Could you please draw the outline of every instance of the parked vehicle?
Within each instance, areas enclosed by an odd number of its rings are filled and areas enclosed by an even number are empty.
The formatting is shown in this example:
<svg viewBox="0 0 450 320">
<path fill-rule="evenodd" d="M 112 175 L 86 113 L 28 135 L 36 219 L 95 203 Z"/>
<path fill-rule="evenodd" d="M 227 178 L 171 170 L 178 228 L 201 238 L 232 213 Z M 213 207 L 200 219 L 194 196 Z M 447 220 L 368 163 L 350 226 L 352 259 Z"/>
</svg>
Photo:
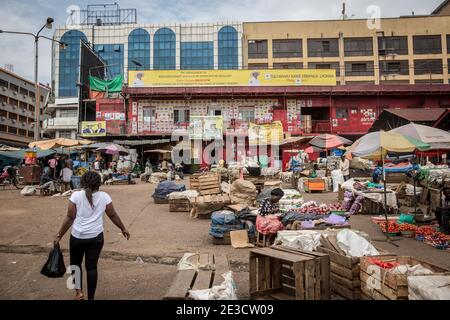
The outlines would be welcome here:
<svg viewBox="0 0 450 320">
<path fill-rule="evenodd" d="M 7 185 L 13 186 L 18 189 L 23 189 L 26 185 L 26 183 L 24 177 L 20 176 L 18 172 L 18 167 L 8 166 L 6 167 L 5 167 L 1 175 L 0 176 L 0 185 L 3 186 L 9 186 Z"/>
</svg>

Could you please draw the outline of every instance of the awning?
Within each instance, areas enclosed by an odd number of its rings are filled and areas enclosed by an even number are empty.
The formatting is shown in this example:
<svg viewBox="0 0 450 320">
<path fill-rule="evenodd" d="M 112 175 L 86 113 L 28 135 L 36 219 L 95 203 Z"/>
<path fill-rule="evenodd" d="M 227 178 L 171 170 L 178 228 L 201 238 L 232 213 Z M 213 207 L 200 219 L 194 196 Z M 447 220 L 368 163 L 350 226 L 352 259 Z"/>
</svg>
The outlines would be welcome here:
<svg viewBox="0 0 450 320">
<path fill-rule="evenodd" d="M 14 151 L 4 152 L 0 152 L 0 156 L 17 159 L 25 159 L 25 153 L 28 152 L 37 152 L 37 158 L 43 158 L 57 153 L 60 154 L 69 154 L 69 152 L 63 151 L 65 152 L 61 152 L 58 150 L 51 149 L 47 150 L 23 149 L 25 150 Z"/>
<path fill-rule="evenodd" d="M 304 141 L 309 140 L 310 140 L 315 137 L 313 136 L 304 136 L 300 137 L 293 137 L 285 139 L 283 141 L 281 145 L 282 146 L 286 145 L 293 144 Z"/>
<path fill-rule="evenodd" d="M 154 149 L 156 150 L 150 150 L 143 152 L 146 153 L 156 153 L 163 154 L 172 153 L 172 150 Z"/>
<path fill-rule="evenodd" d="M 156 140 L 114 140 L 113 143 L 121 145 L 132 146 L 151 145 L 167 143 L 169 143 L 172 141 L 169 139 L 160 139 Z"/>
</svg>

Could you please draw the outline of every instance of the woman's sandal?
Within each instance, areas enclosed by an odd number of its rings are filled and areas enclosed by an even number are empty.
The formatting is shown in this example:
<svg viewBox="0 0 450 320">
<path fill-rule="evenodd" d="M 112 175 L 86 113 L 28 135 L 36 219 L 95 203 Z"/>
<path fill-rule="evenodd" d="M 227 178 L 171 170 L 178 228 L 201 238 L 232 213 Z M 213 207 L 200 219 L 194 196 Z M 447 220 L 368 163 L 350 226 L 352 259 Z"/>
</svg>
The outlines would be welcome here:
<svg viewBox="0 0 450 320">
<path fill-rule="evenodd" d="M 79 293 L 81 294 L 77 294 L 74 299 L 75 300 L 85 300 L 85 297 L 83 293 Z"/>
</svg>

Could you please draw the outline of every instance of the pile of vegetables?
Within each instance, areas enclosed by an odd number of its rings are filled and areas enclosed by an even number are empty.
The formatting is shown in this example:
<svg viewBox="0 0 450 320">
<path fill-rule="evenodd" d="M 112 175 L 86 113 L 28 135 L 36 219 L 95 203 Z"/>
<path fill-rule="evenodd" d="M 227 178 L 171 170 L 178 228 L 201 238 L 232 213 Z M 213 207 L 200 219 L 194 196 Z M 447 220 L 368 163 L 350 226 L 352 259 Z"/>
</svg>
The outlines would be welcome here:
<svg viewBox="0 0 450 320">
<path fill-rule="evenodd" d="M 380 224 L 381 229 L 383 233 L 387 233 L 385 232 L 392 233 L 398 233 L 400 232 L 399 225 L 395 222 L 390 222 L 388 223 L 387 232 L 386 229 L 386 222 L 384 222 Z"/>
<path fill-rule="evenodd" d="M 405 224 L 400 224 L 399 227 L 399 231 L 403 232 L 406 231 L 413 231 L 414 233 L 417 232 L 418 227 L 412 224 L 404 223 Z"/>
<path fill-rule="evenodd" d="M 310 201 L 303 204 L 300 209 L 294 210 L 297 212 L 304 214 L 326 215 L 330 214 L 333 211 L 342 211 L 342 205 L 341 203 L 337 203 L 328 205 L 324 204 L 319 205 L 315 202 L 314 201 Z"/>
<path fill-rule="evenodd" d="M 426 226 L 421 226 L 416 232 L 416 239 L 420 241 L 424 241 L 434 247 L 438 249 L 445 249 L 449 248 L 449 246 L 448 239 L 446 235 L 442 233 L 437 231 L 434 227 Z"/>
</svg>

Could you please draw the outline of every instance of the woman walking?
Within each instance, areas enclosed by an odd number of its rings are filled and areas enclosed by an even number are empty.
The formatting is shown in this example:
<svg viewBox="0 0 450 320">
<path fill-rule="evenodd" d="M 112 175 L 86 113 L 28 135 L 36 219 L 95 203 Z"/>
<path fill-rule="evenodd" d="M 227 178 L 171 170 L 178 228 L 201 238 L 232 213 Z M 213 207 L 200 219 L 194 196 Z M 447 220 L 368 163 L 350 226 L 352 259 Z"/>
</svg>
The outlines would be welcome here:
<svg viewBox="0 0 450 320">
<path fill-rule="evenodd" d="M 121 231 L 124 237 L 128 240 L 130 235 L 114 208 L 111 197 L 107 193 L 99 191 L 101 184 L 101 176 L 96 172 L 90 171 L 82 176 L 81 181 L 82 191 L 75 192 L 70 198 L 67 215 L 54 241 L 54 246 L 58 245 L 61 239 L 65 234 L 69 228 L 73 225 L 70 239 L 70 265 L 79 267 L 80 273 L 80 281 L 75 281 L 76 300 L 84 300 L 84 295 L 82 289 L 82 279 L 81 265 L 84 257 L 87 276 L 87 285 L 88 299 L 93 301 L 95 294 L 98 276 L 97 269 L 97 265 L 104 242 L 103 233 L 104 229 L 103 222 L 103 216 L 104 212 Z"/>
</svg>

